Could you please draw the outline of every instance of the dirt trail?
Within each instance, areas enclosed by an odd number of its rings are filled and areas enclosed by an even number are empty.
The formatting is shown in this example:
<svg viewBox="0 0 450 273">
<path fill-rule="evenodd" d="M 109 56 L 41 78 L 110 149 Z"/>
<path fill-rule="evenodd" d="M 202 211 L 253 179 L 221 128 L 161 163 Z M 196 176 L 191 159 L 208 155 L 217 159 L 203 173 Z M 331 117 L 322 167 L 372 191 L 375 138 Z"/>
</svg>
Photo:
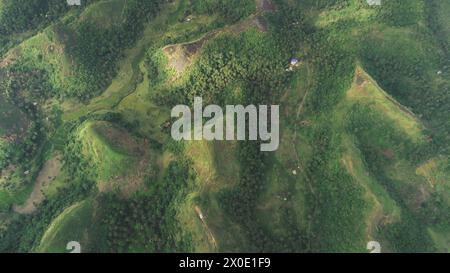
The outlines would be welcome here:
<svg viewBox="0 0 450 273">
<path fill-rule="evenodd" d="M 6 68 L 8 66 L 14 62 L 20 54 L 20 49 L 18 48 L 14 48 L 12 49 L 4 55 L 4 58 L 0 60 L 0 69 Z"/>
<path fill-rule="evenodd" d="M 203 225 L 207 232 L 209 240 L 211 241 L 214 246 L 215 249 L 218 250 L 217 242 L 216 241 L 211 230 L 209 228 L 204 218 L 204 215 L 201 210 L 200 207 L 196 206 L 195 205 L 195 210 L 198 216 L 202 222 Z"/>
<path fill-rule="evenodd" d="M 292 148 L 295 152 L 297 166 L 300 172 L 299 173 L 305 180 L 309 191 L 313 197 L 312 212 L 309 218 L 315 219 L 317 214 L 319 205 L 318 204 L 319 200 L 315 190 L 313 186 L 314 182 L 312 178 L 307 171 L 306 172 L 307 167 L 302 159 L 301 153 L 298 148 L 299 142 L 298 131 L 300 130 L 303 111 L 305 105 L 308 97 L 308 95 L 313 86 L 313 82 L 311 80 L 311 67 L 306 64 L 308 73 L 307 79 L 308 79 L 306 86 L 304 87 L 305 91 L 301 100 L 296 110 L 295 116 L 296 121 L 294 129 L 294 133 L 291 140 Z M 312 220 L 308 221 L 307 232 L 310 238 L 314 238 L 314 235 L 312 227 Z M 310 248 L 312 248 L 312 239 L 308 243 Z"/>
<path fill-rule="evenodd" d="M 49 185 L 52 180 L 59 175 L 61 167 L 61 155 L 56 155 L 45 163 L 38 176 L 33 190 L 30 196 L 24 204 L 19 206 L 15 205 L 13 208 L 14 211 L 21 214 L 31 214 L 36 210 L 36 206 L 44 200 L 44 196 L 42 190 Z"/>
</svg>

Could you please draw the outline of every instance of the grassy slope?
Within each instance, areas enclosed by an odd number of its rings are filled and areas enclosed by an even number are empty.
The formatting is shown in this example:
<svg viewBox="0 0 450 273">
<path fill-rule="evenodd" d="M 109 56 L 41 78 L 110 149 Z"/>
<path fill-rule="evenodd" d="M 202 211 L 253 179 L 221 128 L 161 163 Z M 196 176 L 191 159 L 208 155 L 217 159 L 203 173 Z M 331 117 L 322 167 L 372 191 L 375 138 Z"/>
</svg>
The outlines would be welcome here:
<svg viewBox="0 0 450 273">
<path fill-rule="evenodd" d="M 340 118 L 343 128 L 348 121 L 350 107 L 355 104 L 360 104 L 367 105 L 372 111 L 377 112 L 381 115 L 383 119 L 393 123 L 401 130 L 403 135 L 415 142 L 424 142 L 423 130 L 423 126 L 420 121 L 380 88 L 377 84 L 361 67 L 357 67 L 355 74 L 355 78 L 352 86 L 346 94 L 345 100 L 338 106 L 337 115 Z M 342 162 L 347 170 L 354 178 L 359 183 L 365 188 L 367 201 L 371 206 L 371 211 L 367 218 L 367 225 L 368 239 L 372 239 L 376 238 L 376 229 L 379 224 L 383 225 L 398 221 L 400 216 L 400 209 L 396 202 L 379 181 L 370 172 L 366 165 L 365 156 L 358 148 L 358 141 L 353 134 L 346 134 L 342 143 L 343 149 Z M 397 175 L 400 181 L 408 181 L 409 177 L 399 169 L 396 169 L 392 172 Z M 385 145 L 372 138 L 373 144 L 381 149 Z M 400 153 L 391 144 L 387 144 L 390 148 L 394 149 L 394 153 Z M 412 167 L 408 170 L 411 171 Z"/>
<path fill-rule="evenodd" d="M 340 158 L 335 163 L 344 167 L 354 180 L 355 185 L 363 190 L 362 197 L 368 205 L 363 218 L 357 220 L 364 227 L 366 239 L 378 239 L 376 229 L 379 224 L 386 225 L 399 220 L 402 214 L 396 200 L 370 171 L 362 151 L 358 148 L 355 136 L 343 130 L 347 111 L 351 105 L 359 103 L 367 104 L 370 109 L 399 128 L 405 140 L 420 143 L 424 142 L 423 126 L 407 109 L 393 99 L 377 85 L 375 81 L 358 67 L 365 86 L 354 83 L 344 100 L 336 110 L 336 132 L 342 135 Z M 240 227 L 228 219 L 221 209 L 217 193 L 226 188 L 231 188 L 238 179 L 239 161 L 236 157 L 234 144 L 196 142 L 187 144 L 186 152 L 193 162 L 200 184 L 198 189 L 190 194 L 179 206 L 178 220 L 192 233 L 195 251 L 217 251 L 207 234 L 207 229 L 211 230 L 219 246 L 218 250 L 227 251 L 248 249 L 248 242 L 241 236 Z M 123 113 L 128 122 L 140 121 L 140 132 L 163 143 L 167 140 L 158 128 L 168 116 L 167 109 L 157 108 L 148 95 L 149 78 L 142 60 L 149 46 L 164 38 L 180 35 L 192 26 L 178 22 L 176 13 L 183 10 L 175 5 L 165 11 L 153 22 L 148 25 L 142 39 L 132 48 L 126 51 L 124 59 L 120 61 L 118 75 L 104 93 L 85 105 L 72 101 L 64 103 L 64 120 L 72 120 L 91 112 L 114 108 Z M 282 145 L 274 157 L 273 166 L 269 173 L 265 191 L 259 198 L 258 217 L 266 230 L 275 235 L 284 233 L 290 227 L 285 224 L 283 213 L 289 209 L 296 216 L 298 227 L 309 233 L 308 207 L 305 195 L 309 193 L 310 181 L 299 171 L 297 149 L 302 157 L 301 162 L 306 163 L 311 157 L 312 149 L 306 137 L 297 143 L 289 143 L 296 133 L 286 126 L 283 130 Z M 39 251 L 64 251 L 66 234 L 75 234 L 82 237 L 84 228 L 89 225 L 89 214 L 93 208 L 90 200 L 67 209 L 57 218 L 45 234 Z M 100 166 L 102 179 L 127 171 L 127 164 L 132 162 L 126 153 L 113 149 L 107 139 L 99 135 L 91 123 L 87 123 L 80 130 L 80 140 L 86 145 L 85 153 L 91 155 Z M 56 84 L 61 83 L 65 75 L 70 72 L 70 64 L 52 37 L 51 28 L 20 45 L 25 54 L 36 57 L 43 54 L 43 65 L 54 67 L 53 79 Z M 394 159 L 391 167 L 386 167 L 385 171 L 389 177 L 401 184 L 416 183 L 445 180 L 448 175 L 438 164 L 439 159 L 434 159 L 421 166 L 417 166 L 405 160 Z M 358 14 L 354 3 L 342 12 L 331 12 L 322 14 L 317 24 L 321 27 L 331 26 L 344 17 L 363 23 L 369 21 L 368 16 L 374 14 L 370 9 Z M 114 20 L 104 12 L 114 7 L 113 11 L 119 14 L 121 1 L 113 0 L 94 5 L 82 15 L 83 20 L 91 20 L 104 25 L 114 24 Z M 373 36 L 387 37 L 389 41 L 397 39 L 406 44 L 412 41 L 410 29 L 383 28 Z M 292 102 L 301 98 L 308 87 L 301 79 L 297 93 L 293 92 L 287 101 L 292 104 L 290 114 L 297 113 L 297 104 Z M 445 249 L 449 237 L 444 229 L 431 229 L 430 233 L 441 249 Z M 396 152 L 402 153 L 401 149 L 379 139 L 370 139 L 381 148 L 390 147 Z M 207 228 L 202 224 L 195 212 L 195 206 L 199 206 L 206 217 Z M 418 46 L 413 46 L 401 57 L 406 59 L 422 49 Z M 356 249 L 363 251 L 365 247 L 358 238 L 351 238 L 353 246 L 357 244 Z M 448 194 L 448 186 L 443 181 L 440 191 Z M 73 230 L 74 223 L 81 224 L 82 228 Z M 49 44 L 54 44 L 55 50 L 48 51 Z M 205 20 L 198 25 L 204 25 L 212 21 Z M 305 73 L 299 72 L 304 77 L 312 76 Z M 297 170 L 297 175 L 292 174 L 292 170 Z M 166 28 L 167 20 L 172 23 Z"/>
<path fill-rule="evenodd" d="M 149 46 L 164 37 L 175 36 L 185 33 L 187 25 L 175 19 L 183 14 L 183 9 L 178 8 L 178 3 L 166 10 L 154 21 L 147 26 L 142 39 L 136 45 L 125 52 L 125 57 L 119 64 L 120 70 L 118 75 L 104 93 L 99 97 L 94 99 L 86 106 L 75 102 L 65 103 L 65 120 L 73 119 L 90 112 L 117 107 L 118 110 L 124 114 L 124 118 L 130 122 L 137 120 L 141 122 L 141 132 L 161 142 L 165 141 L 164 136 L 160 133 L 158 128 L 162 122 L 166 120 L 168 116 L 167 110 L 156 108 L 149 100 L 147 92 L 149 84 L 146 68 L 143 64 L 143 59 Z M 105 143 L 105 139 L 101 139 L 92 129 L 89 123 L 80 131 L 80 140 L 86 144 L 86 152 L 101 160 L 97 160 L 103 166 L 97 169 L 101 170 L 100 177 L 110 177 L 126 170 L 133 163 L 133 158 L 125 156 L 112 150 Z M 179 215 L 180 220 L 189 226 L 194 238 L 200 238 L 199 243 L 195 243 L 197 251 L 213 251 L 215 247 L 210 244 L 205 236 L 204 226 L 199 222 L 191 201 L 188 197 Z M 212 21 L 202 17 L 188 25 L 191 31 L 196 26 L 206 26 Z M 83 16 L 95 14 L 100 11 L 91 11 L 97 6 L 93 5 Z M 163 23 L 170 16 L 172 23 L 167 30 Z M 200 243 L 202 237 L 205 243 Z"/>
<path fill-rule="evenodd" d="M 352 102 L 359 102 L 371 105 L 374 110 L 382 112 L 389 119 L 396 123 L 396 127 L 401 128 L 408 137 L 415 142 L 423 142 L 425 137 L 423 133 L 424 126 L 423 126 L 418 118 L 410 111 L 399 103 L 378 86 L 378 84 L 360 67 L 358 67 L 356 73 L 354 84 L 347 94 L 347 99 Z"/>
<path fill-rule="evenodd" d="M 366 134 L 353 133 L 357 137 L 347 136 L 344 142 L 345 150 L 343 158 L 343 162 L 347 169 L 356 179 L 364 184 L 374 204 L 371 215 L 368 219 L 369 223 L 368 228 L 370 238 L 385 238 L 383 228 L 389 229 L 390 225 L 399 221 L 403 223 L 413 215 L 420 215 L 420 206 L 431 200 L 430 194 L 436 194 L 448 197 L 446 190 L 436 190 L 440 188 L 446 188 L 445 172 L 440 173 L 435 176 L 430 176 L 430 169 L 437 171 L 439 160 L 434 159 L 422 165 L 414 163 L 404 144 L 400 143 L 391 136 L 387 127 L 384 135 L 381 131 L 384 127 L 379 127 Z M 380 114 L 379 118 L 385 123 L 397 128 L 397 133 L 404 143 L 412 142 L 418 145 L 426 145 L 424 134 L 424 127 L 416 117 L 384 92 L 362 69 L 358 67 L 353 86 L 347 93 L 345 107 L 341 105 L 341 111 L 354 104 L 366 105 L 374 113 Z M 439 224 L 441 234 L 430 232 L 438 249 L 443 249 L 448 227 L 444 224 Z M 387 240 L 382 239 L 386 250 L 394 250 L 389 247 L 397 248 L 405 242 L 392 238 Z M 423 227 L 421 236 L 426 240 L 427 236 L 425 230 L 428 224 L 419 220 L 415 223 L 408 222 L 408 228 L 414 228 L 410 225 L 419 225 Z M 366 153 L 384 153 L 383 160 L 387 163 L 378 163 Z M 373 167 L 367 164 L 382 166 L 375 173 Z M 430 180 L 437 184 L 436 188 Z M 410 240 L 413 238 L 403 239 L 401 240 Z M 342 117 L 346 116 L 341 112 Z M 363 152 L 359 151 L 358 146 Z"/>
<path fill-rule="evenodd" d="M 65 248 L 70 241 L 75 241 L 80 243 L 82 252 L 89 252 L 93 249 L 104 249 L 104 242 L 105 231 L 103 230 L 104 226 L 100 224 L 101 216 L 99 210 L 99 202 L 95 199 L 88 199 L 77 203 L 76 203 L 67 208 L 52 221 L 34 252 L 55 253 L 66 253 L 70 251 Z"/>
<path fill-rule="evenodd" d="M 290 173 L 291 167 L 286 161 L 290 157 L 294 159 L 294 155 L 289 156 L 284 154 L 280 159 L 284 164 L 276 164 L 272 171 L 273 175 L 269 180 L 269 184 L 266 193 L 261 196 L 261 203 L 259 215 L 262 224 L 269 230 L 275 234 L 283 232 L 283 221 L 281 216 L 277 216 L 290 206 L 297 207 L 298 219 L 305 219 L 302 202 L 305 182 L 295 183 L 296 178 Z M 399 218 L 399 208 L 383 187 L 376 183 L 375 179 L 367 175 L 367 171 L 359 151 L 351 142 L 351 136 L 347 136 L 343 142 L 343 146 L 346 151 L 342 160 L 345 166 L 354 178 L 365 190 L 365 198 L 368 203 L 372 203 L 371 210 L 367 212 L 365 222 L 368 239 L 372 239 L 377 236 L 375 230 L 380 218 L 380 213 L 387 217 L 382 219 L 384 224 L 388 224 Z M 372 101 L 373 111 L 379 111 L 385 118 L 394 122 L 401 128 L 407 137 L 414 141 L 422 142 L 424 138 L 422 131 L 423 127 L 411 113 L 381 90 L 371 78 L 365 75 L 366 80 L 370 83 L 362 91 L 363 95 L 349 92 L 349 105 L 359 100 Z M 207 211 L 209 226 L 216 227 L 216 239 L 222 247 L 219 249 L 243 249 L 246 239 L 242 238 L 236 244 L 227 231 L 240 229 L 236 226 L 226 231 L 219 227 L 226 221 L 212 192 L 221 190 L 217 182 L 210 186 L 201 186 L 206 189 L 201 191 L 207 206 L 204 210 Z M 202 144 L 191 144 L 188 149 L 188 153 L 194 161 L 194 167 L 203 183 L 211 184 L 211 180 L 220 181 L 216 168 L 209 163 L 218 157 L 210 145 Z M 193 197 L 187 200 L 184 206 L 179 209 L 183 212 L 179 216 L 190 224 L 193 231 L 201 229 L 198 219 L 196 225 L 194 220 L 196 216 L 193 212 Z M 411 176 L 407 175 L 414 167 L 404 162 L 400 162 L 388 171 L 398 180 L 410 180 Z M 293 192 L 297 192 L 287 204 L 279 196 L 289 190 L 293 190 L 287 185 L 296 185 Z M 301 226 L 306 227 L 308 221 L 300 220 Z M 201 250 L 210 248 L 203 246 L 198 246 Z M 227 162 L 234 162 L 228 158 Z M 362 245 L 357 248 L 362 250 Z M 205 241 L 204 237 L 200 241 Z M 193 193 L 194 197 L 198 194 Z"/>
<path fill-rule="evenodd" d="M 89 6 L 84 13 L 80 15 L 80 21 L 88 21 L 101 26 L 107 27 L 120 24 L 121 20 L 123 20 L 123 11 L 125 4 L 126 0 L 109 0 L 105 1 L 97 2 Z"/>
<path fill-rule="evenodd" d="M 83 146 L 82 152 L 92 163 L 96 168 L 98 172 L 98 179 L 101 181 L 109 180 L 115 176 L 121 175 L 127 172 L 136 161 L 132 152 L 128 150 L 128 147 L 124 147 L 120 145 L 114 145 L 109 138 L 102 133 L 102 127 L 110 127 L 112 131 L 122 129 L 117 129 L 111 124 L 101 122 L 97 123 L 87 122 L 84 126 L 80 128 L 78 136 Z"/>
<path fill-rule="evenodd" d="M 225 143 L 200 141 L 202 142 L 190 142 L 186 148 L 186 152 L 192 161 L 200 184 L 196 192 L 191 193 L 196 199 L 191 198 L 187 200 L 187 207 L 180 209 L 184 211 L 187 209 L 191 212 L 189 214 L 183 213 L 185 217 L 190 215 L 191 219 L 198 223 L 196 226 L 191 226 L 193 233 L 203 233 L 203 236 L 207 235 L 207 229 L 211 230 L 217 244 L 216 248 L 210 239 L 208 241 L 209 249 L 215 251 L 230 251 L 240 249 L 245 245 L 246 238 L 243 236 L 239 226 L 232 222 L 222 209 L 218 195 L 222 190 L 231 188 L 238 182 L 239 162 L 236 157 L 236 143 Z M 197 206 L 202 210 L 207 227 L 199 225 L 200 221 L 198 217 L 195 213 L 195 206 Z"/>
<path fill-rule="evenodd" d="M 280 118 L 286 122 L 281 123 L 281 131 L 280 148 L 276 151 L 272 161 L 272 166 L 269 171 L 267 183 L 263 192 L 258 200 L 257 213 L 260 220 L 260 224 L 270 233 L 275 237 L 282 236 L 292 230 L 298 228 L 302 233 L 307 234 L 310 232 L 310 222 L 308 216 L 310 206 L 307 202 L 306 195 L 310 193 L 310 188 L 311 182 L 308 177 L 304 175 L 304 168 L 307 161 L 311 157 L 312 147 L 296 128 L 291 126 L 296 122 L 302 103 L 308 92 L 311 72 L 307 65 L 300 67 L 293 78 L 291 86 L 282 97 L 281 102 L 282 116 Z M 291 224 L 294 220 L 294 226 Z"/>
<path fill-rule="evenodd" d="M 420 159 L 414 158 L 412 154 L 406 155 L 398 150 L 396 157 L 404 157 L 384 167 L 387 179 L 400 186 L 393 186 L 400 195 L 396 199 L 402 199 L 416 217 L 420 217 L 419 224 L 408 222 L 411 230 L 417 226 L 421 226 L 422 237 L 427 237 L 427 229 L 434 242 L 434 246 L 441 251 L 448 248 L 448 237 L 450 224 L 448 220 L 432 221 L 426 219 L 436 217 L 446 211 L 448 216 L 448 202 L 435 200 L 448 200 L 448 191 L 444 190 L 446 183 L 440 183 L 435 187 L 431 181 L 441 181 L 436 177 L 446 177 L 448 172 L 444 166 L 448 165 L 448 149 L 446 144 L 448 136 L 448 97 L 445 90 L 449 88 L 448 71 L 445 69 L 449 54 L 444 51 L 448 46 L 448 16 L 450 7 L 442 1 L 435 1 L 426 5 L 436 4 L 438 8 L 427 10 L 433 13 L 425 15 L 419 7 L 419 1 L 411 2 L 411 9 L 404 13 L 405 23 L 394 22 L 388 26 L 381 24 L 374 24 L 371 28 L 371 32 L 363 42 L 362 59 L 365 67 L 383 88 L 409 109 L 413 110 L 423 123 L 428 135 L 427 140 L 438 146 L 422 144 L 425 149 Z M 408 243 L 397 241 L 397 251 L 411 251 L 415 235 L 411 235 Z M 430 35 L 430 30 L 422 27 L 429 24 L 434 28 L 434 36 Z M 433 203 L 441 209 L 428 210 L 428 203 Z M 399 231 L 390 237 L 401 236 L 408 233 Z M 412 204 L 423 201 L 421 209 Z M 434 169 L 436 176 L 429 176 L 430 169 Z M 426 213 L 429 217 L 417 216 Z M 433 229 L 439 229 L 439 233 L 434 233 Z M 406 225 L 400 228 L 406 230 Z M 440 138 L 435 142 L 433 138 Z"/>
<path fill-rule="evenodd" d="M 79 241 L 83 246 L 88 240 L 87 235 L 87 231 L 91 224 L 91 217 L 93 206 L 92 201 L 84 201 L 72 205 L 64 210 L 50 225 L 42 238 L 39 246 L 36 250 L 36 252 L 44 252 L 57 253 L 66 252 L 66 246 L 69 241 Z"/>
</svg>

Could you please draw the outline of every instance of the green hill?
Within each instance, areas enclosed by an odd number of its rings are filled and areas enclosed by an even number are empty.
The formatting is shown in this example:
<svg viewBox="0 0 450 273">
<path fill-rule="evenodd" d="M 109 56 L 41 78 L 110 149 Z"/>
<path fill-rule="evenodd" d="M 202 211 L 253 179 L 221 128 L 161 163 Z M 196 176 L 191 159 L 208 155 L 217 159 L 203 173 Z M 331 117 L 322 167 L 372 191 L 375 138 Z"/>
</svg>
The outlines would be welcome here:
<svg viewBox="0 0 450 273">
<path fill-rule="evenodd" d="M 450 55 L 449 3 L 437 0 L 391 0 L 379 6 L 371 6 L 364 0 L 208 0 L 202 1 L 180 0 L 120 0 L 82 1 L 82 5 L 70 7 L 64 1 L 44 0 L 0 0 L 0 252 L 65 252 L 68 241 L 79 241 L 83 252 L 367 252 L 368 241 L 380 242 L 383 252 L 448 252 L 450 248 Z M 260 141 L 174 141 L 171 136 L 171 108 L 181 104 L 192 106 L 194 97 L 202 96 L 204 105 L 280 105 L 280 145 L 276 152 L 260 152 Z M 42 200 L 31 214 L 20 214 L 13 209 L 28 200 L 46 163 L 56 155 L 61 162 L 57 175 L 46 179 Z"/>
</svg>

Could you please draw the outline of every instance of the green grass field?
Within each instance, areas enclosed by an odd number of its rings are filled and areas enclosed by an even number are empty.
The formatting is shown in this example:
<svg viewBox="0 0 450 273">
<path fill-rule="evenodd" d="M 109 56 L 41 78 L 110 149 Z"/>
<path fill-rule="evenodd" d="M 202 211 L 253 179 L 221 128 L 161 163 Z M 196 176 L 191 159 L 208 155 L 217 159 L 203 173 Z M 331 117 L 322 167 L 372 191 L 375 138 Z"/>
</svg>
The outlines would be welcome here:
<svg viewBox="0 0 450 273">
<path fill-rule="evenodd" d="M 88 245 L 89 240 L 93 240 L 89 236 L 89 230 L 93 223 L 92 219 L 95 202 L 91 200 L 87 200 L 72 205 L 64 210 L 50 225 L 43 236 L 39 245 L 35 252 L 60 253 L 69 252 L 66 248 L 69 241 L 77 241 L 84 246 Z M 68 237 L 72 238 L 68 241 L 67 241 Z"/>
</svg>

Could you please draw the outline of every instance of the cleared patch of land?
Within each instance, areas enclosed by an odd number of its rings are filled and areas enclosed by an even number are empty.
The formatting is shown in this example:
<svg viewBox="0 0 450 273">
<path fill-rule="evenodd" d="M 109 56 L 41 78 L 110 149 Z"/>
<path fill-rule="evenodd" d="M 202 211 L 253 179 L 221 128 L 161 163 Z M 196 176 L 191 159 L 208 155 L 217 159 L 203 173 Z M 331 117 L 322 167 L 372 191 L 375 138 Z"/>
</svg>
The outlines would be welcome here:
<svg viewBox="0 0 450 273">
<path fill-rule="evenodd" d="M 49 184 L 53 180 L 59 175 L 61 168 L 62 164 L 60 155 L 56 155 L 45 163 L 39 174 L 37 178 L 32 192 L 30 196 L 27 200 L 24 205 L 17 205 L 13 207 L 14 211 L 21 214 L 28 214 L 32 213 L 36 210 L 36 206 L 40 204 L 44 199 L 43 191 Z"/>
<path fill-rule="evenodd" d="M 262 32 L 266 32 L 267 28 L 261 16 L 264 12 L 272 12 L 276 10 L 275 6 L 268 0 L 257 0 L 257 12 L 245 19 L 233 25 L 224 27 L 224 28 L 215 30 L 208 33 L 198 40 L 179 44 L 169 45 L 163 48 L 163 50 L 168 59 L 169 65 L 177 74 L 179 76 L 191 65 L 197 55 L 208 41 L 214 38 L 218 35 L 225 32 L 229 32 L 237 34 L 244 32 L 249 29 L 254 27 Z"/>
</svg>

